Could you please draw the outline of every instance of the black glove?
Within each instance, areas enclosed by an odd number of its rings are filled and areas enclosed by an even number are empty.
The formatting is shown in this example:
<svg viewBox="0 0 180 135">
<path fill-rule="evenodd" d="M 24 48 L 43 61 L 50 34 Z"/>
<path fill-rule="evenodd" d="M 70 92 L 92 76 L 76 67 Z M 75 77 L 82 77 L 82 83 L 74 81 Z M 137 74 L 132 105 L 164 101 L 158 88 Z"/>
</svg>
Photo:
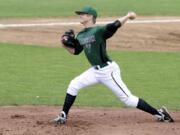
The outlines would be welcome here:
<svg viewBox="0 0 180 135">
<path fill-rule="evenodd" d="M 61 40 L 62 44 L 67 47 L 74 48 L 75 48 L 77 41 L 76 42 L 74 31 L 71 29 L 67 31 L 62 35 Z"/>
</svg>

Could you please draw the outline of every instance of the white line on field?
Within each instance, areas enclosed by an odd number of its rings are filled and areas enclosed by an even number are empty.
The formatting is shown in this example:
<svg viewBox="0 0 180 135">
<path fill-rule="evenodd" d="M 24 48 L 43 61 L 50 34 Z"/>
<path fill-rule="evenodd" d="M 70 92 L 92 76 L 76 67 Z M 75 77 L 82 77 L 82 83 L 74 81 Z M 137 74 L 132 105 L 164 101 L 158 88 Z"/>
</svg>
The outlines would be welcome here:
<svg viewBox="0 0 180 135">
<path fill-rule="evenodd" d="M 80 25 L 80 23 L 78 22 L 60 22 L 58 23 L 32 23 L 26 24 L 28 23 L 24 24 L 0 24 L 0 29 L 5 28 L 11 28 L 26 27 L 39 27 L 54 26 L 69 26 L 76 25 Z M 126 23 L 135 24 L 142 24 L 157 23 L 180 23 L 180 19 L 171 19 L 169 20 L 143 20 L 129 21 Z M 97 24 L 106 24 L 111 22 L 113 21 L 99 21 L 101 22 L 97 22 Z"/>
</svg>

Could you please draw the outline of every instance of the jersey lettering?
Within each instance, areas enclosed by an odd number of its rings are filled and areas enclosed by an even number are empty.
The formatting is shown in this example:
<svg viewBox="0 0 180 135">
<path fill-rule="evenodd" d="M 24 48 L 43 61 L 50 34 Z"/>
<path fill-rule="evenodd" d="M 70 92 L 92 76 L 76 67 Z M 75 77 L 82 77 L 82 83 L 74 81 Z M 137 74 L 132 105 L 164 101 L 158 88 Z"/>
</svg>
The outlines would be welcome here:
<svg viewBox="0 0 180 135">
<path fill-rule="evenodd" d="M 96 41 L 95 38 L 95 36 L 93 35 L 83 38 L 82 37 L 79 41 L 81 45 L 91 44 L 92 43 Z"/>
</svg>

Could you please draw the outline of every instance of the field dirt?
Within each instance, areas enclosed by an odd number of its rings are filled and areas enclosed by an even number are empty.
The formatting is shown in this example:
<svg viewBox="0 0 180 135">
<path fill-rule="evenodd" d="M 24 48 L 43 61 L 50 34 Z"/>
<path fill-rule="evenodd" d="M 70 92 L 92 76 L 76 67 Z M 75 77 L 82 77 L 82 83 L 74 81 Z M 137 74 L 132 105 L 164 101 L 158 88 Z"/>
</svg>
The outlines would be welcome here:
<svg viewBox="0 0 180 135">
<path fill-rule="evenodd" d="M 56 116 L 61 108 L 62 107 L 44 106 L 13 106 L 6 107 L 0 107 L 0 135 L 179 135 L 180 131 L 180 112 L 171 112 L 171 113 L 175 120 L 175 123 L 169 123 L 157 122 L 154 117 L 148 114 L 136 109 L 100 108 L 72 108 L 69 115 L 67 125 L 56 125 L 51 122 Z"/>
<path fill-rule="evenodd" d="M 108 48 L 117 50 L 150 51 L 180 51 L 180 29 L 177 29 L 180 27 L 180 23 L 175 23 L 160 23 L 138 24 L 127 24 L 118 30 L 116 34 L 112 38 L 108 40 Z M 0 42 L 7 43 L 13 43 L 29 45 L 38 45 L 52 47 L 61 47 L 60 38 L 63 32 L 71 28 L 75 30 L 76 33 L 80 31 L 83 28 L 80 24 L 75 26 L 62 26 L 30 27 L 26 27 L 8 28 L 0 29 Z M 16 24 L 39 23 L 47 23 L 51 22 L 55 23 L 62 22 L 77 22 L 80 20 L 73 18 L 51 18 L 47 19 L 1 19 L 0 24 Z M 168 19 L 180 19 L 180 17 L 138 17 L 137 20 L 142 20 L 147 19 L 151 20 Z M 101 18 L 96 21 L 112 21 L 116 20 L 116 18 Z"/>
<path fill-rule="evenodd" d="M 135 109 L 99 108 L 73 108 L 70 113 L 67 125 L 57 126 L 50 122 L 58 113 L 61 108 L 50 106 L 17 106 L 11 107 L 6 106 L 4 107 L 0 107 L 0 135 L 180 135 L 180 112 L 171 112 L 176 122 L 174 123 L 164 123 L 158 122 L 150 115 Z M 108 48 L 117 50 L 144 51 L 180 51 L 180 23 L 159 23 L 153 24 L 127 24 L 119 30 L 117 32 L 112 38 L 108 40 Z M 60 26 L 38 27 L 31 27 L 27 28 L 23 27 L 19 28 L 0 28 L 0 43 L 14 43 L 28 45 L 39 45 L 49 47 L 61 47 L 60 41 L 60 37 L 64 31 L 71 28 L 78 32 L 83 27 L 79 25 L 77 26 Z M 78 22 L 78 20 L 74 18 L 51 18 L 47 19 L 1 19 L 0 24 L 17 24 L 57 22 L 69 22 L 73 21 Z M 172 19 L 178 17 L 140 17 L 139 20 L 144 19 Z M 101 18 L 97 21 L 107 21 L 114 20 L 117 18 Z"/>
</svg>

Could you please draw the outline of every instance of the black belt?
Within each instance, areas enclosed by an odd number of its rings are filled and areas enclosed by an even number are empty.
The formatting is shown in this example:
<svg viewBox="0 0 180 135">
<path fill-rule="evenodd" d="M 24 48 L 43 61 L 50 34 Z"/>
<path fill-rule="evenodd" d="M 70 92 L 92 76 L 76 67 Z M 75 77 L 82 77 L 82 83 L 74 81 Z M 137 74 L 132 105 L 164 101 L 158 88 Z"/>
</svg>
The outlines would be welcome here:
<svg viewBox="0 0 180 135">
<path fill-rule="evenodd" d="M 96 65 L 93 67 L 97 70 L 102 69 L 100 68 L 106 67 L 106 66 L 111 64 L 113 62 L 111 61 L 107 61 L 107 62 L 100 65 Z"/>
</svg>

